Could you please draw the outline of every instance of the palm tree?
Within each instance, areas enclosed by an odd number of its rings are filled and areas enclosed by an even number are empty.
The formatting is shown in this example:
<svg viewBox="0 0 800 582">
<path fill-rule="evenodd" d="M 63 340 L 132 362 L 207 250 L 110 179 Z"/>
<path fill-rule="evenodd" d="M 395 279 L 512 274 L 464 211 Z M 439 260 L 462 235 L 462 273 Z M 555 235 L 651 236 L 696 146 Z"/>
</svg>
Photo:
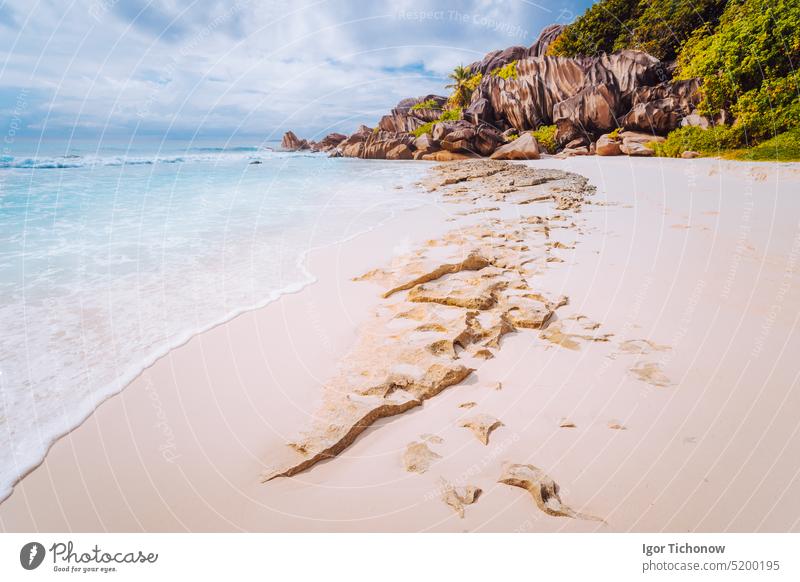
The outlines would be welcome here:
<svg viewBox="0 0 800 582">
<path fill-rule="evenodd" d="M 455 100 L 461 106 L 465 105 L 469 98 L 468 92 L 467 82 L 471 77 L 470 67 L 465 67 L 461 64 L 455 68 L 453 72 L 449 74 L 449 78 L 454 81 L 445 87 L 454 90 Z"/>
</svg>

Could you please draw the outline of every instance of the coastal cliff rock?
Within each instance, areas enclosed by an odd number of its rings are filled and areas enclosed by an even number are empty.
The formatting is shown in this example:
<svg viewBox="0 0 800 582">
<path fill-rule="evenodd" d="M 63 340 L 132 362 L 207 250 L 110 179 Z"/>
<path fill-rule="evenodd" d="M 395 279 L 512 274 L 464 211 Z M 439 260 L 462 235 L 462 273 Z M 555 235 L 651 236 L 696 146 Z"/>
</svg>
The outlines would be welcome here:
<svg viewBox="0 0 800 582">
<path fill-rule="evenodd" d="M 516 65 L 517 77 L 505 79 L 494 75 L 485 76 L 472 96 L 471 106 L 482 99 L 486 100 L 482 116 L 482 120 L 506 123 L 518 130 L 530 130 L 562 120 L 563 129 L 559 125 L 559 141 L 563 144 L 575 137 L 568 137 L 564 120 L 568 120 L 571 133 L 578 127 L 584 132 L 609 131 L 617 127 L 616 117 L 625 113 L 635 90 L 656 80 L 659 61 L 641 51 L 627 51 L 590 58 L 532 57 L 518 61 Z"/>
</svg>

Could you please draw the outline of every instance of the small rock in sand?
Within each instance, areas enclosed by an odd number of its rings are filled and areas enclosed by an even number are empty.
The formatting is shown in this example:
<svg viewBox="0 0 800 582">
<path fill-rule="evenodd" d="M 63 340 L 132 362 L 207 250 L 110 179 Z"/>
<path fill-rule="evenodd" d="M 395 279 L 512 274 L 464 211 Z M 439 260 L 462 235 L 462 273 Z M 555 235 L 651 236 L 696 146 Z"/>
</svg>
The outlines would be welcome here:
<svg viewBox="0 0 800 582">
<path fill-rule="evenodd" d="M 403 455 L 403 464 L 407 472 L 423 473 L 429 469 L 431 462 L 441 457 L 440 455 L 431 450 L 425 442 L 416 442 L 408 443 L 406 450 Z"/>
<path fill-rule="evenodd" d="M 663 372 L 659 364 L 655 362 L 639 362 L 629 371 L 638 379 L 642 381 L 658 387 L 666 387 L 670 385 L 670 380 Z"/>
<path fill-rule="evenodd" d="M 566 418 L 562 418 L 559 425 L 560 428 L 576 428 L 576 424 Z"/>
<path fill-rule="evenodd" d="M 448 505 L 463 519 L 465 512 L 465 506 L 475 503 L 482 492 L 480 488 L 470 485 L 463 487 L 456 487 L 442 478 L 442 500 Z"/>
<path fill-rule="evenodd" d="M 477 403 L 473 401 L 468 401 L 470 402 L 465 402 L 459 405 L 458 407 L 464 409 L 469 409 L 474 407 L 477 406 Z"/>
<path fill-rule="evenodd" d="M 499 419 L 487 414 L 481 413 L 467 419 L 462 422 L 460 426 L 471 430 L 479 441 L 488 446 L 490 432 L 504 425 Z"/>
<path fill-rule="evenodd" d="M 532 465 L 506 463 L 498 482 L 525 489 L 530 493 L 539 509 L 549 515 L 559 517 L 566 517 L 599 521 L 603 521 L 596 517 L 576 512 L 569 507 L 563 504 L 559 494 L 559 486 L 542 470 Z"/>
<path fill-rule="evenodd" d="M 609 429 L 618 430 L 627 430 L 627 428 L 618 421 L 614 420 L 610 421 L 609 420 L 608 427 Z"/>
<path fill-rule="evenodd" d="M 649 340 L 642 339 L 625 340 L 619 344 L 620 352 L 628 354 L 648 354 L 655 351 L 666 351 L 670 349 L 669 346 L 657 344 Z"/>
</svg>

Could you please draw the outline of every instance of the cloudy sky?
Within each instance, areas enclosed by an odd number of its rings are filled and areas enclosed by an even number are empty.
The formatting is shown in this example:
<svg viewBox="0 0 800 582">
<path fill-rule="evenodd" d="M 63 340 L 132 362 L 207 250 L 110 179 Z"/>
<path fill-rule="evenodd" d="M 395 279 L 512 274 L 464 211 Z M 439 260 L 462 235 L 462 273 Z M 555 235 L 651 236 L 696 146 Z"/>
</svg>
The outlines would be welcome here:
<svg viewBox="0 0 800 582">
<path fill-rule="evenodd" d="M 161 1 L 133 0 L 0 0 L 0 107 L 6 127 L 18 127 L 20 135 L 118 134 L 221 135 L 278 136 L 289 127 L 310 138 L 335 130 L 350 131 L 360 123 L 371 124 L 403 97 L 444 92 L 447 74 L 456 65 L 470 63 L 492 49 L 531 44 L 545 24 L 570 21 L 589 4 L 589 0 L 424 1 L 230 0 Z"/>
</svg>

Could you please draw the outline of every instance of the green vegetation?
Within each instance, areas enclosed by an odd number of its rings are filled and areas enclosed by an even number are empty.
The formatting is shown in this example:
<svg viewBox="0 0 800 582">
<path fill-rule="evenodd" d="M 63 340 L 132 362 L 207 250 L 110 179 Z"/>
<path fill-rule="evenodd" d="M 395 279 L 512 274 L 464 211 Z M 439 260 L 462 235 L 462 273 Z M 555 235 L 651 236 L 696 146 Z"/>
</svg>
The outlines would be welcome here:
<svg viewBox="0 0 800 582">
<path fill-rule="evenodd" d="M 728 159 L 760 161 L 800 161 L 800 129 L 796 128 L 778 135 L 751 148 L 741 148 L 744 138 L 744 128 L 737 126 L 716 126 L 706 130 L 696 127 L 685 127 L 677 129 L 669 134 L 666 141 L 662 143 L 654 143 L 650 145 L 659 157 L 679 157 L 685 150 L 694 151 L 706 156 L 720 156 Z"/>
<path fill-rule="evenodd" d="M 429 133 L 433 130 L 434 125 L 440 122 L 451 121 L 456 121 L 461 119 L 462 112 L 462 108 L 458 107 L 446 108 L 437 119 L 433 121 L 424 124 L 411 132 L 415 137 L 419 137 L 424 134 Z"/>
<path fill-rule="evenodd" d="M 580 17 L 567 27 L 551 45 L 548 49 L 548 54 L 555 56 L 576 56 L 583 55 L 590 56 L 613 51 L 618 37 L 625 34 L 630 28 L 627 21 L 634 18 L 638 11 L 641 0 L 604 0 L 593 5 Z"/>
<path fill-rule="evenodd" d="M 794 69 L 800 57 L 800 4 L 795 0 L 729 0 L 718 26 L 710 35 L 707 27 L 699 28 L 678 56 L 680 78 L 700 77 L 703 81 L 700 112 L 709 116 L 722 109 L 728 109 L 744 129 L 750 143 L 767 139 L 790 128 L 800 126 L 800 103 L 798 99 L 800 76 Z"/>
<path fill-rule="evenodd" d="M 490 74 L 493 76 L 499 77 L 507 80 L 510 79 L 518 79 L 517 65 L 518 61 L 514 60 L 501 67 L 492 70 Z"/>
<path fill-rule="evenodd" d="M 533 134 L 539 145 L 548 153 L 553 154 L 557 151 L 556 136 L 556 125 L 550 125 L 548 126 L 542 126 L 533 132 Z"/>
<path fill-rule="evenodd" d="M 781 134 L 747 150 L 735 152 L 731 155 L 734 159 L 762 161 L 800 161 L 800 129 L 796 128 Z"/>
<path fill-rule="evenodd" d="M 482 76 L 480 73 L 472 74 L 469 67 L 459 66 L 448 76 L 454 81 L 446 86 L 454 91 L 448 99 L 448 107 L 452 108 L 463 107 L 469 104 L 472 94 L 482 80 Z"/>
<path fill-rule="evenodd" d="M 706 25 L 714 27 L 725 5 L 725 0 L 605 0 L 595 4 L 567 28 L 549 48 L 548 54 L 559 56 L 597 55 L 601 53 L 625 49 L 643 50 L 662 60 L 674 60 L 682 46 L 697 28 Z"/>
<path fill-rule="evenodd" d="M 410 108 L 410 111 L 414 111 L 424 109 L 441 109 L 436 100 L 432 99 L 429 99 L 418 103 L 414 105 Z"/>
<path fill-rule="evenodd" d="M 601 0 L 565 29 L 548 50 L 548 54 L 563 56 L 593 55 L 624 49 L 643 50 L 663 60 L 678 60 L 678 79 L 700 78 L 702 82 L 699 113 L 712 118 L 722 110 L 729 112 L 735 120 L 733 128 L 717 127 L 706 133 L 696 128 L 680 128 L 668 136 L 667 143 L 656 148 L 663 155 L 678 155 L 686 149 L 708 154 L 753 147 L 783 137 L 767 149 L 773 153 L 791 151 L 792 133 L 784 134 L 800 126 L 800 72 L 796 69 L 800 58 L 800 2 L 796 0 Z"/>
<path fill-rule="evenodd" d="M 695 151 L 704 155 L 719 155 L 738 146 L 742 138 L 740 130 L 727 126 L 721 125 L 706 129 L 695 127 L 682 127 L 675 130 L 668 135 L 666 141 L 662 143 L 653 143 L 651 146 L 659 157 L 679 157 L 685 151 Z"/>
<path fill-rule="evenodd" d="M 432 131 L 433 127 L 437 122 L 436 121 L 432 121 L 426 123 L 411 131 L 410 133 L 416 137 L 419 137 L 423 135 Z"/>
<path fill-rule="evenodd" d="M 519 138 L 519 134 L 515 133 L 512 133 L 507 136 L 507 140 L 508 142 L 512 142 Z"/>
</svg>

